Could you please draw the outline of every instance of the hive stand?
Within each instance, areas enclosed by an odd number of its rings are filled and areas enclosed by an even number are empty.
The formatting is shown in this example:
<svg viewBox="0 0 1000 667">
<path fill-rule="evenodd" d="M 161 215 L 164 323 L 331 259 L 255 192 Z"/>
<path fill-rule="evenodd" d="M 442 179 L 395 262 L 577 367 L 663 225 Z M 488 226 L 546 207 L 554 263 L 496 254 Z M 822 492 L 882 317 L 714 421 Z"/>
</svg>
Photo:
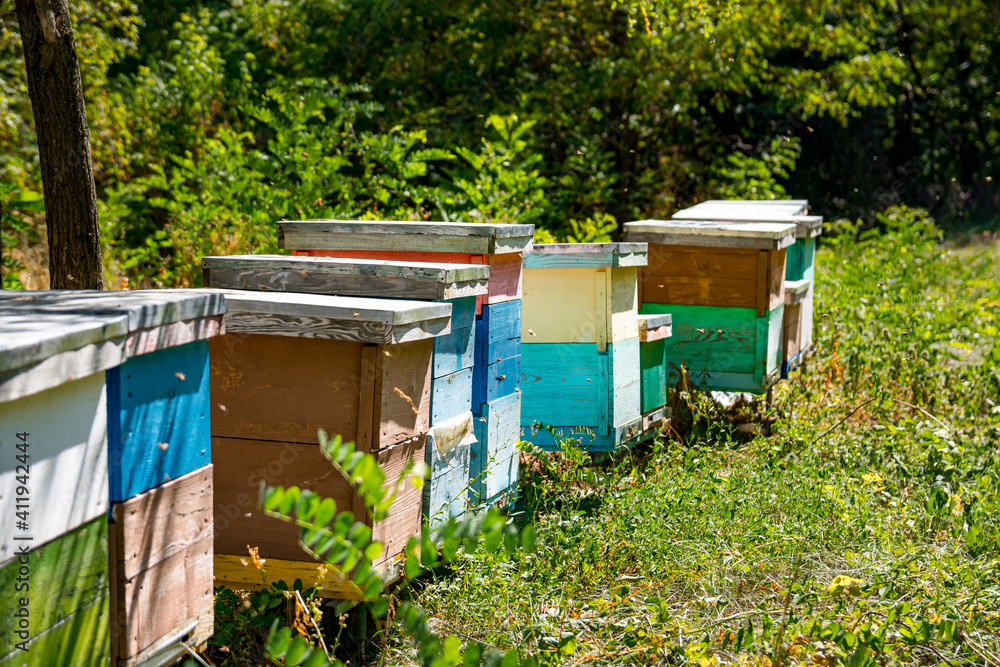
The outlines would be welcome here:
<svg viewBox="0 0 1000 667">
<path fill-rule="evenodd" d="M 796 224 L 796 242 L 787 248 L 786 263 L 786 306 L 784 318 L 784 352 L 781 377 L 786 378 L 812 353 L 814 263 L 817 238 L 822 232 L 823 217 L 808 215 L 808 200 L 780 200 L 762 201 L 740 200 L 711 200 L 675 213 L 672 219 L 697 220 L 711 220 L 733 222 L 790 222 Z"/>
<path fill-rule="evenodd" d="M 471 223 L 350 221 L 323 220 L 319 221 L 283 221 L 278 223 L 280 247 L 302 255 L 489 265 L 490 271 L 487 294 L 476 297 L 476 347 L 472 383 L 477 439 L 470 456 L 470 472 L 473 478 L 469 496 L 471 505 L 509 505 L 516 499 L 518 454 L 514 425 L 520 422 L 520 330 L 519 326 L 522 288 L 522 253 L 531 248 L 534 226 Z M 492 495 L 486 487 L 500 491 Z"/>
<path fill-rule="evenodd" d="M 742 223 L 651 220 L 625 223 L 626 240 L 649 242 L 649 262 L 641 271 L 639 283 L 640 312 L 644 314 L 671 313 L 673 332 L 665 344 L 668 386 L 678 383 L 681 365 L 688 369 L 689 379 L 696 389 L 764 393 L 779 376 L 781 365 L 784 301 L 785 249 L 794 242 L 795 226 L 790 223 Z"/>
<path fill-rule="evenodd" d="M 559 449 L 561 439 L 571 439 L 587 451 L 611 451 L 642 436 L 640 348 L 637 314 L 637 269 L 647 263 L 645 243 L 603 243 L 599 244 L 539 244 L 525 254 L 522 338 L 522 438 L 544 449 Z"/>
<path fill-rule="evenodd" d="M 434 363 L 431 381 L 430 419 L 431 429 L 425 455 L 433 474 L 424 487 L 424 513 L 435 528 L 450 516 L 458 517 L 465 513 L 470 482 L 469 458 L 475 439 L 473 423 L 473 381 L 476 297 L 488 294 L 489 266 L 315 257 L 266 255 L 203 258 L 204 282 L 212 287 L 334 295 L 421 299 L 446 302 L 452 305 L 451 332 L 434 338 Z"/>
<path fill-rule="evenodd" d="M 227 290 L 226 335 L 211 340 L 212 425 L 215 474 L 215 584 L 247 589 L 264 587 L 262 577 L 248 557 L 247 546 L 256 547 L 266 562 L 267 581 L 302 579 L 307 588 L 322 582 L 322 596 L 359 600 L 360 594 L 333 566 L 322 581 L 319 564 L 298 545 L 298 526 L 265 516 L 257 507 L 260 484 L 308 489 L 335 501 L 339 511 L 352 511 L 356 517 L 368 517 L 362 498 L 323 455 L 318 445 L 318 430 L 355 442 L 358 450 L 373 453 L 386 476 L 389 489 L 410 462 L 424 460 L 425 435 L 429 428 L 433 338 L 450 333 L 451 304 L 429 302 Z M 408 477 L 396 496 L 387 519 L 371 525 L 374 539 L 385 546 L 375 565 L 390 577 L 409 536 L 420 534 L 421 492 Z"/>
<path fill-rule="evenodd" d="M 670 408 L 666 408 L 666 359 L 665 355 L 666 341 L 672 334 L 672 316 L 668 313 L 662 314 L 638 314 L 638 327 L 640 344 L 641 404 L 643 423 L 643 434 L 648 437 L 656 434 L 670 417 Z"/>
</svg>

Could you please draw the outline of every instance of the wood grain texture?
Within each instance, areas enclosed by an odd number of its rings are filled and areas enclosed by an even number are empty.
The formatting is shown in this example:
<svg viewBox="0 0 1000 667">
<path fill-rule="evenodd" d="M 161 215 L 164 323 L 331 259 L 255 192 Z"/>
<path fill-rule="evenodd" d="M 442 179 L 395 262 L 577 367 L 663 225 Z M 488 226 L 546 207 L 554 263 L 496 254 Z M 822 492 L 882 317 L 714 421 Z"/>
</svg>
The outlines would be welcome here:
<svg viewBox="0 0 1000 667">
<path fill-rule="evenodd" d="M 534 225 L 424 222 L 318 220 L 314 221 L 282 221 L 278 223 L 279 244 L 283 249 L 302 250 L 382 250 L 432 252 L 449 252 L 479 254 L 497 254 L 522 252 L 531 248 L 534 231 Z"/>
<path fill-rule="evenodd" d="M 0 493 L 8 510 L 0 515 L 0 564 L 10 562 L 23 542 L 14 538 L 29 536 L 34 539 L 28 545 L 36 546 L 56 539 L 99 517 L 106 517 L 109 507 L 107 425 L 108 410 L 106 396 L 105 374 L 101 372 L 15 401 L 0 403 L 0 467 Z M 30 496 L 30 531 L 16 530 L 15 506 L 17 496 Z M 16 459 L 19 432 L 28 432 L 28 469 Z M 16 492 L 22 485 L 16 478 L 30 474 L 29 494 Z"/>
<path fill-rule="evenodd" d="M 5 374 L 0 373 L 0 403 L 7 403 L 45 391 L 108 369 L 121 364 L 125 359 L 123 339 L 96 344 L 91 344 L 75 350 L 58 353 L 24 369 Z"/>
<path fill-rule="evenodd" d="M 228 334 L 210 342 L 213 413 L 211 418 L 213 436 L 285 441 L 316 444 L 319 428 L 353 441 L 358 437 L 359 395 L 361 391 L 361 343 L 269 336 Z M 425 433 L 429 425 L 432 343 L 428 339 L 400 345 L 380 346 L 375 356 L 375 382 L 372 449 L 378 449 Z"/>
<path fill-rule="evenodd" d="M 822 233 L 822 216 L 808 215 L 808 204 L 806 200 L 759 201 L 743 200 L 720 201 L 716 200 L 702 203 L 675 213 L 672 217 L 676 220 L 695 220 L 741 222 L 793 222 L 796 226 L 796 237 L 800 239 L 814 238 Z"/>
<path fill-rule="evenodd" d="M 522 367 L 521 390 L 522 399 L 521 420 L 522 426 L 530 426 L 534 423 L 587 425 L 595 429 L 601 421 L 601 412 L 607 410 L 606 405 L 610 396 L 602 377 L 599 357 L 607 353 L 599 353 L 592 343 L 526 345 L 522 346 L 521 363 Z"/>
<path fill-rule="evenodd" d="M 786 306 L 796 305 L 801 303 L 810 294 L 810 283 L 806 280 L 799 280 L 795 281 L 785 280 L 785 298 L 784 302 Z"/>
<path fill-rule="evenodd" d="M 277 292 L 299 292 L 346 296 L 440 300 L 485 294 L 490 271 L 489 266 L 342 258 L 266 255 L 243 255 L 222 257 L 204 257 L 202 263 L 206 283 L 220 288 Z"/>
<path fill-rule="evenodd" d="M 305 587 L 319 587 L 318 596 L 342 600 L 358 600 L 362 599 L 357 588 L 349 582 L 342 572 L 314 561 L 305 561 L 274 559 L 269 559 L 265 567 L 267 572 L 268 582 L 264 582 L 261 573 L 248 558 L 216 553 L 214 565 L 216 586 L 224 585 L 237 590 L 257 590 L 269 588 L 271 581 L 284 581 L 291 589 L 296 579 L 301 579 Z M 399 561 L 396 559 L 383 562 L 376 569 L 383 581 L 387 583 L 398 579 L 400 572 Z"/>
<path fill-rule="evenodd" d="M 612 408 L 610 426 L 616 427 L 633 422 L 641 416 L 640 342 L 637 337 L 610 344 L 608 352 L 608 361 L 611 383 L 609 387 Z"/>
<path fill-rule="evenodd" d="M 509 254 L 493 255 L 483 259 L 488 261 L 490 268 L 490 276 L 488 294 L 485 299 L 480 298 L 480 303 L 496 304 L 521 299 L 523 287 L 522 282 L 522 254 Z"/>
<path fill-rule="evenodd" d="M 672 335 L 672 316 L 668 313 L 662 314 L 641 314 L 637 316 L 638 330 L 639 337 L 641 343 L 652 342 L 668 338 Z"/>
<path fill-rule="evenodd" d="M 647 413 L 665 405 L 666 399 L 666 381 L 665 348 L 664 339 L 648 342 L 640 342 L 641 403 L 641 409 L 643 413 Z"/>
<path fill-rule="evenodd" d="M 647 247 L 642 243 L 588 243 L 580 244 L 565 243 L 561 244 L 535 244 L 532 250 L 524 254 L 524 267 L 529 268 L 591 267 L 596 268 L 627 267 L 645 266 Z"/>
<path fill-rule="evenodd" d="M 127 318 L 127 326 L 129 333 L 179 322 L 223 315 L 226 311 L 225 300 L 218 291 L 207 289 L 158 289 L 129 291 L 59 290 L 0 292 L 0 314 L 53 314 L 107 316 L 123 316 Z"/>
<path fill-rule="evenodd" d="M 470 469 L 471 485 L 469 494 L 470 504 L 477 506 L 500 499 L 504 502 L 515 494 L 518 479 L 519 453 L 517 445 L 520 433 L 522 394 L 516 393 L 488 403 L 481 408 L 482 416 L 475 421 L 477 443 L 473 447 L 470 458 Z"/>
<path fill-rule="evenodd" d="M 633 422 L 614 428 L 606 435 L 599 434 L 592 429 L 576 426 L 558 426 L 546 428 L 536 428 L 529 426 L 522 426 L 521 438 L 543 449 L 550 451 L 558 451 L 564 441 L 570 441 L 574 446 L 589 452 L 613 452 L 630 446 L 639 440 L 643 433 L 643 422 L 641 417 Z"/>
<path fill-rule="evenodd" d="M 124 662 L 157 646 L 166 639 L 184 634 L 184 630 L 193 620 L 212 615 L 213 607 L 212 559 L 213 555 L 213 471 L 210 465 L 114 506 L 109 530 L 110 556 L 113 570 L 111 606 L 112 628 L 112 658 Z"/>
<path fill-rule="evenodd" d="M 470 411 L 473 403 L 473 368 L 467 368 L 446 376 L 431 379 L 430 424 L 435 425 Z"/>
<path fill-rule="evenodd" d="M 707 305 L 729 307 L 756 307 L 759 290 L 760 263 L 759 250 L 736 248 L 707 248 L 687 245 L 673 246 L 650 244 L 650 264 L 640 272 L 642 303 L 675 303 L 687 305 Z"/>
<path fill-rule="evenodd" d="M 225 333 L 224 318 L 222 314 L 193 320 L 186 320 L 142 330 L 130 332 L 125 342 L 125 357 L 132 357 L 151 353 L 169 348 L 204 340 Z"/>
<path fill-rule="evenodd" d="M 468 297 L 448 301 L 452 306 L 451 332 L 434 338 L 434 368 L 432 372 L 433 378 L 442 377 L 473 366 L 475 350 L 475 328 L 476 298 Z"/>
<path fill-rule="evenodd" d="M 633 267 L 613 268 L 557 267 L 553 268 L 526 268 L 521 335 L 524 343 L 596 343 L 603 347 L 606 343 L 638 336 L 636 317 L 637 309 L 637 270 Z"/>
<path fill-rule="evenodd" d="M 784 312 L 783 334 L 784 338 L 784 361 L 788 361 L 797 356 L 801 348 L 801 339 L 802 323 L 801 319 L 802 311 L 801 304 L 796 304 L 792 305 L 786 305 Z"/>
<path fill-rule="evenodd" d="M 247 545 L 259 547 L 260 557 L 310 562 L 311 558 L 298 544 L 299 531 L 296 526 L 265 515 L 257 506 L 260 484 L 308 489 L 336 501 L 338 512 L 353 511 L 355 493 L 349 484 L 322 454 L 318 446 L 295 443 L 219 438 L 213 438 L 215 481 L 214 509 L 215 515 L 215 553 L 247 558 Z M 409 536 L 419 533 L 422 494 L 407 478 L 393 504 L 389 518 L 373 526 L 373 539 L 384 543 L 385 549 L 378 562 L 389 560 L 401 552 Z M 373 453 L 385 473 L 387 488 L 391 488 L 408 462 L 425 460 L 423 436 Z"/>
<path fill-rule="evenodd" d="M 123 365 L 108 371 L 110 499 L 112 503 L 124 501 L 209 464 L 211 460 L 209 354 L 207 340 L 131 358 Z"/>
<path fill-rule="evenodd" d="M 450 332 L 451 304 L 443 302 L 436 302 L 357 298 L 293 293 L 274 293 L 238 291 L 225 291 L 229 309 L 225 321 L 227 331 L 233 333 L 276 335 L 374 343 L 405 342 L 439 336 Z"/>
<path fill-rule="evenodd" d="M 753 223 L 694 220 L 646 220 L 625 223 L 624 230 L 625 240 L 631 242 L 659 243 L 666 245 L 693 245 L 711 247 L 738 247 L 776 250 L 786 247 L 795 241 L 795 223 L 775 223 L 769 222 Z"/>
<path fill-rule="evenodd" d="M 29 368 L 59 353 L 67 353 L 112 341 L 123 341 L 128 332 L 125 316 L 100 316 L 69 314 L 42 314 L 0 314 L 0 378 Z M 79 367 L 80 377 L 104 370 L 108 367 L 100 368 L 95 367 Z"/>
<path fill-rule="evenodd" d="M 230 333 L 209 341 L 212 409 L 211 418 L 212 435 L 233 438 L 248 438 L 317 444 L 317 431 L 322 428 L 331 434 L 340 434 L 347 440 L 356 440 L 358 433 L 357 419 L 361 386 L 361 343 L 252 334 Z"/>
<path fill-rule="evenodd" d="M 40 666 L 107 667 L 110 657 L 108 523 L 103 515 L 46 544 L 38 547 L 24 557 L 28 571 L 28 591 L 18 589 L 21 563 L 16 560 L 0 568 L 0 664 L 4 667 L 36 667 Z M 15 615 L 20 597 L 30 597 L 30 611 L 26 636 L 18 636 Z M 15 643 L 28 640 L 28 652 L 16 650 Z"/>
<path fill-rule="evenodd" d="M 439 526 L 449 518 L 462 516 L 466 512 L 470 477 L 470 458 L 472 449 L 476 444 L 473 415 L 467 410 L 463 415 L 435 425 L 427 435 L 425 449 L 425 461 L 432 471 L 423 488 L 423 514 L 433 528 Z"/>
<path fill-rule="evenodd" d="M 768 301 L 767 299 L 768 311 L 784 303 L 784 295 L 786 251 L 783 249 L 778 251 L 768 251 L 768 271 L 766 280 L 768 292 Z"/>
</svg>

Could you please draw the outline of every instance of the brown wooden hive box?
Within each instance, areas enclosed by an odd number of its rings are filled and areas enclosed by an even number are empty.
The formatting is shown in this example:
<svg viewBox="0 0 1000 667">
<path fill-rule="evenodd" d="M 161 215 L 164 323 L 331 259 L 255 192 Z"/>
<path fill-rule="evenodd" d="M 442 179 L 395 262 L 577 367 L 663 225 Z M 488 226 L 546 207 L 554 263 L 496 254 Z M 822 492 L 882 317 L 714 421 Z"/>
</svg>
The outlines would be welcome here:
<svg viewBox="0 0 1000 667">
<path fill-rule="evenodd" d="M 227 291 L 226 335 L 213 340 L 210 349 L 213 460 L 215 467 L 215 517 L 216 583 L 246 588 L 261 577 L 247 569 L 248 547 L 257 547 L 270 580 L 293 576 L 313 585 L 302 575 L 301 563 L 316 563 L 298 544 L 299 528 L 264 514 L 257 506 L 260 485 L 295 486 L 335 499 L 339 511 L 349 510 L 365 516 L 363 505 L 348 483 L 319 450 L 318 429 L 356 443 L 359 450 L 374 453 L 391 486 L 409 460 L 424 461 L 424 438 L 429 422 L 433 338 L 450 332 L 451 304 L 303 294 Z M 375 565 L 386 564 L 400 554 L 410 536 L 420 533 L 421 493 L 408 479 L 396 497 L 388 518 L 373 525 L 373 538 L 386 547 Z M 350 590 L 336 591 L 336 577 L 327 581 L 330 596 L 349 598 Z"/>
</svg>

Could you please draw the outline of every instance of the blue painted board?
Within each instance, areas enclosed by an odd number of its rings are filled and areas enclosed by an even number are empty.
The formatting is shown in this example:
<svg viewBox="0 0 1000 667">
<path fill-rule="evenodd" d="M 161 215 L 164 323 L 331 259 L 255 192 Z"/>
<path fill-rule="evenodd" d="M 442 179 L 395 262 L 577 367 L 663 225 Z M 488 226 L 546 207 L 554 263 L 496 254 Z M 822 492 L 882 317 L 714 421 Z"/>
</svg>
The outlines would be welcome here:
<svg viewBox="0 0 1000 667">
<path fill-rule="evenodd" d="M 521 371 L 520 364 L 521 336 L 521 300 L 484 305 L 482 316 L 476 321 L 476 353 L 473 382 L 473 406 L 481 406 L 491 401 L 516 393 L 520 383 Z M 475 414 L 481 414 L 474 409 Z"/>
<path fill-rule="evenodd" d="M 516 495 L 519 460 L 520 413 L 522 405 L 521 394 L 515 393 L 484 405 L 481 410 L 482 416 L 474 421 L 477 443 L 473 446 L 470 458 L 470 505 L 474 507 L 489 504 L 507 505 L 511 503 Z"/>
<path fill-rule="evenodd" d="M 208 341 L 197 341 L 131 358 L 122 365 L 107 372 L 109 423 L 108 441 L 109 455 L 110 502 L 122 502 L 211 463 L 210 410 Z"/>
<path fill-rule="evenodd" d="M 480 319 L 484 322 L 486 336 L 485 341 L 494 342 L 502 340 L 517 339 L 521 338 L 521 323 L 522 303 L 519 299 L 493 304 L 484 304 Z"/>
<path fill-rule="evenodd" d="M 475 350 L 475 320 L 476 296 L 445 300 L 452 305 L 451 333 L 434 338 L 434 357 L 432 377 L 441 377 L 473 366 Z"/>
<path fill-rule="evenodd" d="M 470 458 L 473 445 L 461 443 L 445 455 L 441 455 L 434 446 L 427 447 L 426 454 L 431 471 L 431 477 L 423 488 L 423 512 L 432 529 L 447 521 L 448 517 L 460 517 L 465 513 L 470 483 Z"/>
<path fill-rule="evenodd" d="M 470 367 L 445 376 L 431 379 L 430 425 L 434 426 L 459 415 L 470 411 L 473 399 L 472 384 L 473 371 Z"/>
<path fill-rule="evenodd" d="M 521 415 L 521 425 L 529 426 L 536 422 L 548 424 L 559 423 L 587 426 L 599 429 L 607 427 L 606 394 L 602 389 L 606 382 L 602 375 L 601 357 L 606 355 L 599 353 L 593 343 L 523 344 L 521 358 L 521 393 L 523 400 Z"/>
</svg>

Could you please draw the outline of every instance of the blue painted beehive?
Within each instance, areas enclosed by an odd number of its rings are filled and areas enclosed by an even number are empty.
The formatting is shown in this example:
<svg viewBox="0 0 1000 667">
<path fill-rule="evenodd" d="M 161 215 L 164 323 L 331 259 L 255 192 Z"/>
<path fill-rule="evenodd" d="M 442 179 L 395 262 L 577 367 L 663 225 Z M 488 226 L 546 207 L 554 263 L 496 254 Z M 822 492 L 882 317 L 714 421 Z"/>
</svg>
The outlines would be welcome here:
<svg viewBox="0 0 1000 667">
<path fill-rule="evenodd" d="M 505 419 L 520 411 L 519 393 L 520 332 L 510 327 L 520 316 L 522 288 L 522 253 L 532 247 L 533 225 L 466 223 L 314 220 L 278 222 L 280 245 L 298 255 L 322 256 L 489 265 L 488 293 L 477 297 L 477 327 L 473 390 L 478 442 L 474 444 L 470 456 L 470 470 L 474 471 L 470 490 L 470 502 L 475 505 L 508 505 L 516 498 L 518 455 L 516 438 L 510 430 L 488 415 L 503 415 Z"/>
<path fill-rule="evenodd" d="M 672 219 L 735 222 L 793 223 L 796 227 L 796 241 L 786 250 L 784 332 L 781 377 L 786 378 L 812 353 L 814 263 L 817 238 L 822 232 L 822 216 L 808 215 L 808 200 L 780 200 L 762 201 L 740 200 L 711 200 L 675 213 Z"/>
<path fill-rule="evenodd" d="M 420 299 L 450 303 L 452 307 L 450 332 L 435 338 L 431 386 L 429 442 L 425 450 L 426 460 L 431 469 L 431 478 L 424 488 L 424 513 L 436 524 L 450 516 L 460 516 L 465 510 L 470 482 L 470 454 L 474 439 L 473 412 L 479 406 L 475 399 L 474 376 L 476 324 L 476 299 L 487 294 L 488 266 L 341 258 L 265 255 L 203 258 L 204 281 L 212 287 L 364 297 Z"/>
<path fill-rule="evenodd" d="M 560 440 L 569 438 L 588 451 L 612 451 L 642 436 L 640 345 L 637 311 L 637 268 L 646 264 L 645 243 L 604 243 L 600 244 L 537 244 L 525 257 L 522 335 L 522 438 L 546 449 L 558 448 Z"/>
</svg>

